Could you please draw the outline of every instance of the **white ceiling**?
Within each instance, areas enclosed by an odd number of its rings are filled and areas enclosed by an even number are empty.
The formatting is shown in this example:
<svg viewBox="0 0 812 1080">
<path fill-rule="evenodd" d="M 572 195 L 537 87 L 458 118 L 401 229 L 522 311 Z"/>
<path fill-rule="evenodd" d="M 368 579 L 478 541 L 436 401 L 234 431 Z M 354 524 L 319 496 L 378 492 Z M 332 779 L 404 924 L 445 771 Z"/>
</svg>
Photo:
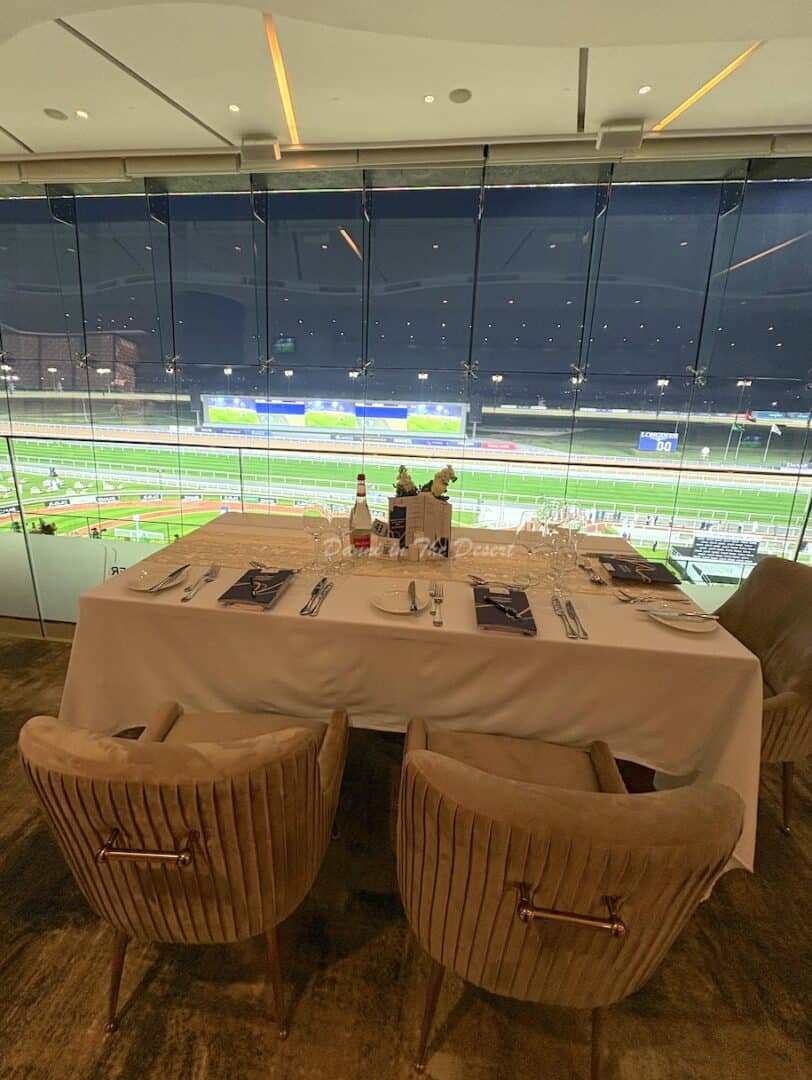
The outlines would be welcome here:
<svg viewBox="0 0 812 1080">
<path fill-rule="evenodd" d="M 812 37 L 812 6 L 805 0 L 681 0 L 678 5 L 636 0 L 567 0 L 514 0 L 499 6 L 488 0 L 363 0 L 203 0 L 221 6 L 252 8 L 330 26 L 452 41 L 573 47 L 586 46 L 714 41 L 728 40 L 734 27 L 737 35 L 749 40 Z M 131 7 L 131 0 L 2 0 L 0 7 L 0 41 L 37 23 L 84 12 Z"/>
<path fill-rule="evenodd" d="M 601 124 L 621 119 L 642 119 L 647 130 L 757 40 L 767 41 L 742 67 L 674 122 L 669 133 L 794 129 L 812 131 L 812 99 L 807 76 L 812 67 L 812 2 L 742 0 L 736 5 L 685 0 L 678 10 L 620 0 L 611 6 L 592 0 L 555 5 L 537 0 L 514 0 L 502 9 L 474 0 L 413 4 L 349 0 L 272 0 L 274 16 L 289 76 L 302 145 L 325 147 L 577 137 L 579 48 L 588 47 L 585 132 L 594 136 Z M 259 3 L 219 2 L 128 4 L 115 0 L 1 0 L 0 11 L 0 160 L 32 156 L 237 151 L 243 139 L 278 135 L 284 147 L 289 141 Z M 447 94 L 456 87 L 467 87 L 474 95 L 466 105 L 451 104 Z M 49 120 L 44 108 L 63 109 L 68 121 Z M 88 109 L 89 120 L 77 119 L 76 108 Z M 643 83 L 654 87 L 646 97 L 637 92 Z"/>
<path fill-rule="evenodd" d="M 429 140 L 456 138 L 486 139 L 540 132 L 563 135 L 575 129 L 578 87 L 578 49 L 502 46 L 440 41 L 329 27 L 278 16 L 276 23 L 293 92 L 302 141 L 320 143 L 342 143 Z M 473 96 L 468 104 L 453 104 L 447 96 L 451 90 L 462 87 L 471 89 Z M 423 101 L 425 94 L 436 97 L 431 105 Z"/>
</svg>

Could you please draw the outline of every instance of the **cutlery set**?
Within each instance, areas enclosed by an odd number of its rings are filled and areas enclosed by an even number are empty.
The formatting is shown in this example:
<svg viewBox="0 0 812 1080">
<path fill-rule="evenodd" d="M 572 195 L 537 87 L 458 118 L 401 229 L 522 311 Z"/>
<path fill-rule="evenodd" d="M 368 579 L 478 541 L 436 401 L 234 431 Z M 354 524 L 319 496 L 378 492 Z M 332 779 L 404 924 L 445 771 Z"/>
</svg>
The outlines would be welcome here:
<svg viewBox="0 0 812 1080">
<path fill-rule="evenodd" d="M 557 590 L 551 597 L 552 609 L 561 621 L 568 639 L 587 640 L 589 635 L 571 599 L 564 599 Z M 688 597 L 665 596 L 653 594 L 636 595 L 617 588 L 614 596 L 623 603 L 647 605 L 662 603 L 691 603 Z M 317 583 L 299 614 L 305 616 L 317 616 L 325 599 L 333 588 L 333 583 L 324 576 Z M 217 579 L 221 566 L 213 563 L 202 575 L 184 589 L 180 603 L 189 603 L 204 585 Z M 429 589 L 432 619 L 435 627 L 443 627 L 442 605 L 444 600 L 443 584 L 432 582 Z M 667 608 L 654 611 L 659 618 L 669 620 L 694 619 L 718 621 L 718 616 L 704 613 L 680 611 Z M 484 600 L 514 621 L 521 621 L 529 611 L 519 612 L 511 605 L 489 596 Z M 172 571 L 147 591 L 152 592 L 160 591 L 190 567 L 188 563 Z M 413 579 L 407 586 L 410 614 L 418 613 L 416 583 Z M 467 575 L 474 585 L 495 585 L 516 590 L 516 585 L 479 578 L 475 575 Z M 587 572 L 594 583 L 603 585 L 607 584 L 588 563 L 579 563 L 580 568 Z M 251 559 L 251 567 L 266 569 L 264 565 Z M 650 607 L 639 608 L 645 613 L 652 611 Z"/>
<path fill-rule="evenodd" d="M 568 639 L 576 639 L 587 640 L 589 636 L 571 600 L 564 601 L 560 593 L 556 591 L 552 596 L 551 600 L 553 612 L 561 619 Z"/>
<path fill-rule="evenodd" d="M 193 583 L 185 588 L 181 600 L 182 603 L 189 602 L 204 585 L 215 580 L 219 576 L 220 568 L 218 564 L 211 564 L 207 571 L 202 575 Z"/>
<path fill-rule="evenodd" d="M 300 610 L 299 614 L 303 616 L 317 616 L 325 599 L 333 587 L 333 583 L 327 578 L 323 576 L 314 587 L 307 602 Z"/>
</svg>

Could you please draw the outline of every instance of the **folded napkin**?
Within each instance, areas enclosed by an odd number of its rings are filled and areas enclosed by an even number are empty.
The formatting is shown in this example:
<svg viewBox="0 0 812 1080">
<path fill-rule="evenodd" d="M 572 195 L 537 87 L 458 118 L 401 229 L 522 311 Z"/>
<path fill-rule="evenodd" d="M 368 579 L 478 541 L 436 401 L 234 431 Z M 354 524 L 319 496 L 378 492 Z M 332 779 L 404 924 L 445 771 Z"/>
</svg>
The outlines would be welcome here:
<svg viewBox="0 0 812 1080">
<path fill-rule="evenodd" d="M 485 630 L 494 630 L 531 636 L 537 635 L 537 628 L 531 612 L 527 596 L 523 590 L 513 589 L 497 589 L 486 586 L 474 586 L 475 610 L 478 628 Z"/>
<path fill-rule="evenodd" d="M 296 571 L 287 569 L 274 572 L 258 569 L 253 569 L 246 572 L 218 598 L 218 602 L 227 605 L 243 605 L 264 610 L 273 606 L 295 575 Z"/>
<path fill-rule="evenodd" d="M 597 556 L 601 564 L 609 573 L 614 580 L 630 583 L 647 584 L 678 584 L 678 578 L 662 564 L 632 557 L 614 556 L 604 554 Z"/>
</svg>

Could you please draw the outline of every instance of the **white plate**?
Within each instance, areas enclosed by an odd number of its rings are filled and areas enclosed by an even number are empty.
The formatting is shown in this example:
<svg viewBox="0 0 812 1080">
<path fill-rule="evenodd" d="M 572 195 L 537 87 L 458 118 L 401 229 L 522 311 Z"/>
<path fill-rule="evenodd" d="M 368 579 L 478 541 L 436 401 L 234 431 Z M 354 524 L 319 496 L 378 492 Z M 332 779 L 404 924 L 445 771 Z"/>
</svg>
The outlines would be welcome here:
<svg viewBox="0 0 812 1080">
<path fill-rule="evenodd" d="M 706 633 L 713 632 L 718 626 L 718 622 L 712 619 L 676 617 L 670 617 L 665 613 L 658 612 L 654 610 L 646 610 L 645 614 L 657 622 L 679 630 L 691 633 Z"/>
<path fill-rule="evenodd" d="M 410 611 L 410 602 L 408 592 L 408 587 L 405 583 L 402 587 L 389 589 L 371 596 L 371 602 L 374 607 L 383 612 L 400 615 L 414 614 Z M 419 612 L 425 610 L 431 600 L 427 589 L 418 585 L 416 589 L 416 601 Z"/>
<path fill-rule="evenodd" d="M 164 584 L 158 584 L 171 573 L 171 569 L 160 569 L 154 568 L 144 569 L 134 576 L 132 581 L 128 582 L 127 588 L 133 591 L 142 592 L 160 592 L 174 587 L 180 584 L 187 578 L 189 571 L 188 567 Z"/>
</svg>

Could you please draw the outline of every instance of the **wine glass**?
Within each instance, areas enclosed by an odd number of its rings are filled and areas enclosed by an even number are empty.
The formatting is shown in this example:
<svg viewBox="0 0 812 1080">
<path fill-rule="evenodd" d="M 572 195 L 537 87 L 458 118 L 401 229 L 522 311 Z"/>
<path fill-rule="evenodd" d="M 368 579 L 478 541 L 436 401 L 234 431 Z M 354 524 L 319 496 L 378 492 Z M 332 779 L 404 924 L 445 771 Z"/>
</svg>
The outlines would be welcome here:
<svg viewBox="0 0 812 1080">
<path fill-rule="evenodd" d="M 322 539 L 330 524 L 332 515 L 329 504 L 313 503 L 303 510 L 303 527 L 313 539 L 314 547 L 312 569 L 319 570 L 322 559 Z"/>
</svg>

